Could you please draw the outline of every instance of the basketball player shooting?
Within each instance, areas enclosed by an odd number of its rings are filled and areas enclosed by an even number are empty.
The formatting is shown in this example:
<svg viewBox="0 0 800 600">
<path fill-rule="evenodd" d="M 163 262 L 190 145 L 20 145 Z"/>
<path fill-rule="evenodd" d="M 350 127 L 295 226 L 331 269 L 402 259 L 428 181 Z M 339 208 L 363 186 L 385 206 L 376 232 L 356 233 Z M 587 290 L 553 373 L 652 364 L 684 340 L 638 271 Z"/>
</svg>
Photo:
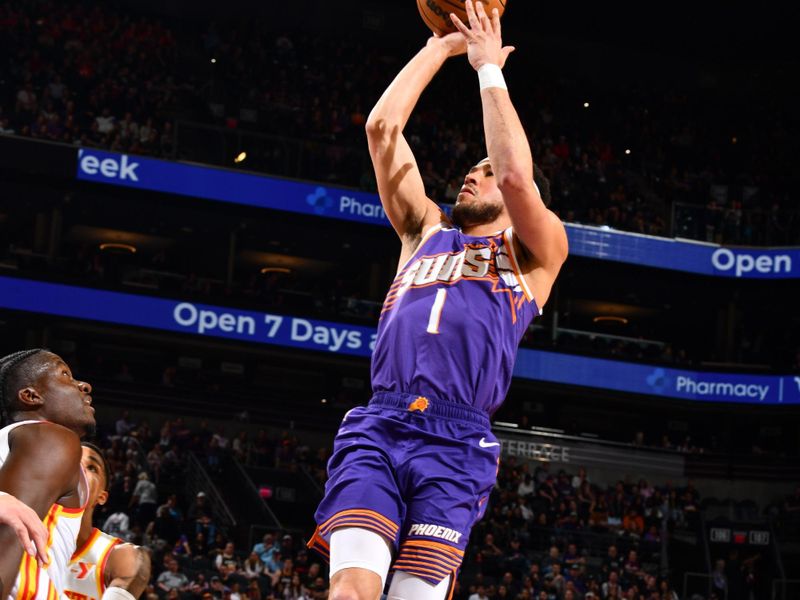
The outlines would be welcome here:
<svg viewBox="0 0 800 600">
<path fill-rule="evenodd" d="M 107 502 L 110 471 L 102 451 L 91 443 L 83 442 L 81 463 L 89 482 L 89 503 L 83 515 L 76 550 L 69 563 L 65 591 L 66 597 L 72 600 L 134 600 L 144 592 L 149 581 L 151 569 L 150 556 L 145 550 L 101 531 L 92 525 L 94 511 L 98 505 L 103 505 Z"/>
<path fill-rule="evenodd" d="M 473 524 L 481 518 L 497 474 L 501 446 L 491 432 L 489 419 L 503 401 L 509 386 L 518 345 L 530 322 L 545 303 L 568 250 L 564 226 L 546 206 L 549 185 L 534 167 L 529 144 L 508 92 L 501 70 L 512 48 L 502 46 L 499 14 L 487 15 L 482 5 L 466 1 L 469 27 L 451 15 L 458 32 L 434 38 L 401 70 L 374 108 L 367 122 L 367 138 L 383 206 L 402 243 L 399 270 L 383 304 L 372 365 L 373 397 L 367 406 L 355 408 L 345 416 L 334 443 L 325 495 L 315 515 L 318 527 L 309 545 L 330 559 L 332 600 L 375 600 L 381 596 L 390 567 L 395 571 L 388 593 L 389 600 L 440 600 L 450 595 Z M 469 169 L 449 223 L 426 195 L 417 163 L 402 132 L 420 95 L 446 60 L 465 52 L 478 75 L 488 156 Z"/>
<path fill-rule="evenodd" d="M 59 356 L 44 350 L 36 349 L 18 352 L 0 359 L 0 448 L 0 490 L 9 493 L 31 508 L 45 524 L 50 545 L 47 549 L 46 564 L 39 564 L 34 556 L 24 552 L 14 530 L 6 524 L 0 526 L 0 599 L 7 596 L 19 600 L 47 600 L 62 595 L 67 564 L 75 549 L 81 518 L 88 499 L 88 486 L 80 468 L 81 450 L 79 437 L 92 431 L 95 426 L 94 410 L 91 406 L 91 387 L 88 383 L 76 380 L 66 363 Z"/>
</svg>

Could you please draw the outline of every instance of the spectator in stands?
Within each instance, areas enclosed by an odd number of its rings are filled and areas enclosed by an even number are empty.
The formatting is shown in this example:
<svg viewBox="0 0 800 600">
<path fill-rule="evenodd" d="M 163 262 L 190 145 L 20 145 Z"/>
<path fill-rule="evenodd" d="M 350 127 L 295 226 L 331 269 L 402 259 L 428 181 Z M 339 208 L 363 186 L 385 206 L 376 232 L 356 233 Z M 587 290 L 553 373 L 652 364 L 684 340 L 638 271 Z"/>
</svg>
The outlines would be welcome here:
<svg viewBox="0 0 800 600">
<path fill-rule="evenodd" d="M 558 493 L 554 485 L 553 478 L 551 475 L 546 475 L 545 479 L 540 485 L 537 494 L 538 497 L 544 499 L 549 507 L 552 507 L 558 497 Z"/>
<path fill-rule="evenodd" d="M 526 554 L 522 551 L 520 537 L 512 537 L 509 543 L 509 547 L 505 554 L 505 565 L 516 579 L 520 580 L 523 576 L 527 574 L 530 568 L 530 562 Z"/>
<path fill-rule="evenodd" d="M 206 540 L 214 540 L 216 536 L 216 527 L 211 510 L 207 503 L 207 498 L 205 492 L 201 491 L 197 494 L 194 502 L 187 513 L 187 520 L 194 524 L 194 534 L 203 533 Z"/>
<path fill-rule="evenodd" d="M 215 536 L 208 545 L 208 556 L 214 561 L 219 554 L 223 552 L 228 541 L 224 534 L 221 530 L 217 530 Z"/>
<path fill-rule="evenodd" d="M 182 593 L 189 589 L 189 581 L 185 574 L 181 572 L 177 560 L 171 559 L 168 563 L 168 568 L 159 575 L 157 581 L 157 587 L 165 593 L 175 590 Z"/>
<path fill-rule="evenodd" d="M 246 431 L 242 430 L 233 441 L 232 446 L 233 453 L 235 458 L 243 463 L 247 463 L 250 448 L 250 444 L 248 439 L 248 435 Z"/>
<path fill-rule="evenodd" d="M 219 576 L 215 575 L 211 577 L 210 584 L 210 591 L 214 600 L 222 600 L 230 593 L 230 589 L 225 586 Z"/>
<path fill-rule="evenodd" d="M 108 136 L 114 132 L 116 128 L 116 119 L 111 113 L 111 109 L 107 107 L 103 109 L 101 114 L 95 117 L 95 121 L 97 126 L 97 130 L 101 135 Z"/>
<path fill-rule="evenodd" d="M 284 566 L 284 562 L 281 549 L 276 549 L 271 554 L 267 561 L 264 563 L 266 575 L 270 578 L 272 586 L 275 587 L 280 580 Z"/>
<path fill-rule="evenodd" d="M 486 594 L 486 590 L 483 585 L 479 585 L 473 594 L 470 595 L 468 600 L 489 600 L 489 598 Z"/>
<path fill-rule="evenodd" d="M 529 473 L 525 473 L 523 480 L 519 484 L 517 488 L 517 494 L 524 497 L 531 496 L 533 495 L 535 490 L 532 476 Z"/>
<path fill-rule="evenodd" d="M 143 471 L 138 475 L 138 480 L 128 507 L 135 508 L 135 520 L 138 525 L 143 528 L 147 526 L 155 517 L 157 506 L 157 489 L 154 483 L 150 481 L 148 474 Z"/>
<path fill-rule="evenodd" d="M 178 499 L 176 494 L 170 494 L 167 498 L 165 503 L 160 506 L 158 510 L 162 513 L 162 518 L 169 520 L 169 529 L 171 534 L 165 538 L 170 540 L 175 539 L 176 535 L 175 535 L 179 530 L 183 522 L 183 514 L 178 504 Z"/>
<path fill-rule="evenodd" d="M 638 538 L 644 534 L 644 520 L 635 507 L 631 507 L 623 519 L 622 528 L 624 532 L 633 537 Z"/>
<path fill-rule="evenodd" d="M 160 479 L 162 465 L 164 458 L 164 454 L 161 446 L 157 444 L 147 453 L 146 459 L 149 470 L 153 473 L 155 482 L 158 483 Z"/>
<path fill-rule="evenodd" d="M 550 578 L 552 586 L 555 591 L 558 598 L 563 598 L 566 587 L 566 581 L 564 576 L 562 573 L 562 563 L 553 563 L 551 566 L 551 573 L 546 575 L 546 579 Z"/>
<path fill-rule="evenodd" d="M 590 513 L 589 522 L 592 529 L 599 531 L 607 531 L 609 526 L 609 511 L 604 494 L 598 494 L 590 506 L 589 513 Z"/>
<path fill-rule="evenodd" d="M 223 566 L 234 571 L 239 571 L 241 568 L 240 562 L 235 553 L 234 542 L 227 542 L 223 551 L 217 555 L 214 564 L 217 569 L 221 571 Z"/>
<path fill-rule="evenodd" d="M 623 569 L 626 580 L 632 585 L 640 575 L 641 570 L 641 566 L 639 562 L 637 550 L 630 550 L 627 559 L 625 560 Z"/>
<path fill-rule="evenodd" d="M 292 577 L 290 583 L 284 588 L 283 595 L 286 600 L 311 600 L 307 594 L 307 590 L 301 583 L 299 575 L 295 573 Z"/>
<path fill-rule="evenodd" d="M 264 565 L 271 559 L 272 555 L 277 548 L 274 541 L 274 535 L 271 533 L 265 533 L 262 539 L 262 541 L 254 545 L 252 552 L 257 554 Z"/>
<path fill-rule="evenodd" d="M 572 486 L 576 492 L 583 487 L 585 483 L 590 483 L 585 467 L 581 466 L 578 470 L 578 473 L 572 477 Z"/>
<path fill-rule="evenodd" d="M 198 531 L 194 537 L 189 545 L 192 551 L 192 556 L 198 557 L 202 556 L 206 556 L 208 553 L 208 545 L 206 539 L 206 535 L 202 531 Z"/>
<path fill-rule="evenodd" d="M 570 568 L 573 564 L 580 564 L 584 562 L 582 558 L 579 554 L 575 543 L 569 543 L 565 552 L 563 556 L 563 564 Z"/>
<path fill-rule="evenodd" d="M 556 489 L 560 498 L 564 499 L 571 498 L 573 491 L 573 487 L 570 478 L 564 469 L 559 471 L 557 480 L 555 484 Z"/>
<path fill-rule="evenodd" d="M 207 593 L 210 599 L 212 596 L 210 592 L 210 584 L 206 577 L 205 573 L 199 570 L 189 584 L 189 591 L 195 598 L 204 598 Z"/>
<path fill-rule="evenodd" d="M 307 586 L 313 600 L 327 600 L 329 588 L 324 577 L 320 576 Z"/>
<path fill-rule="evenodd" d="M 608 580 L 601 585 L 603 599 L 604 598 L 617 598 L 621 597 L 621 589 L 619 581 L 619 570 L 612 570 L 607 573 Z"/>
<path fill-rule="evenodd" d="M 661 541 L 661 537 L 657 528 L 656 525 L 651 525 L 643 537 L 643 541 L 650 543 L 655 544 Z"/>
<path fill-rule="evenodd" d="M 251 580 L 256 579 L 264 575 L 264 570 L 265 566 L 259 557 L 259 556 L 255 551 L 250 553 L 250 554 L 243 564 L 243 572 L 246 578 Z"/>
<path fill-rule="evenodd" d="M 659 593 L 660 595 L 659 600 L 679 600 L 679 596 L 677 594 L 672 588 L 668 580 L 663 578 L 659 584 Z"/>
<path fill-rule="evenodd" d="M 261 588 L 259 580 L 252 580 L 248 583 L 247 592 L 247 596 L 248 600 L 261 600 L 267 594 L 262 594 Z"/>
<path fill-rule="evenodd" d="M 177 538 L 174 545 L 172 549 L 172 554 L 176 557 L 192 557 L 192 552 L 191 547 L 189 543 L 188 538 L 185 534 L 180 534 Z"/>
<path fill-rule="evenodd" d="M 612 572 L 621 572 L 623 565 L 622 561 L 619 555 L 617 546 L 612 544 L 608 547 L 606 556 L 602 565 L 602 572 L 608 576 Z"/>
<path fill-rule="evenodd" d="M 38 106 L 38 100 L 31 81 L 27 81 L 16 94 L 16 112 L 21 114 L 25 118 L 31 119 Z"/>
<path fill-rule="evenodd" d="M 130 414 L 128 410 L 123 410 L 120 419 L 117 420 L 115 425 L 116 435 L 123 439 L 130 434 L 136 427 L 136 423 L 130 419 Z"/>
<path fill-rule="evenodd" d="M 127 514 L 123 512 L 115 512 L 108 516 L 102 527 L 102 531 L 110 535 L 126 540 L 128 540 L 130 535 L 130 520 Z"/>
<path fill-rule="evenodd" d="M 728 600 L 728 579 L 725 570 L 726 565 L 724 559 L 720 559 L 715 562 L 714 570 L 712 572 L 712 578 L 711 582 L 712 588 L 712 592 L 721 600 Z"/>
</svg>

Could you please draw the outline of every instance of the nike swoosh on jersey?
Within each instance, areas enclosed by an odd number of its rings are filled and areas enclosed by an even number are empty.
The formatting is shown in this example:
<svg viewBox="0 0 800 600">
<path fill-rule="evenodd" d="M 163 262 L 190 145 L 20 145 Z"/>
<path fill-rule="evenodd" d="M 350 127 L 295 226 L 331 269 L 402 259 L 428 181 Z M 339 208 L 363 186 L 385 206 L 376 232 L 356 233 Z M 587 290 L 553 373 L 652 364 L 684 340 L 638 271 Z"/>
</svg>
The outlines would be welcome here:
<svg viewBox="0 0 800 600">
<path fill-rule="evenodd" d="M 495 447 L 493 446 L 498 446 L 501 444 L 498 442 L 486 442 L 484 437 L 479 442 L 480 447 L 484 448 Z"/>
</svg>

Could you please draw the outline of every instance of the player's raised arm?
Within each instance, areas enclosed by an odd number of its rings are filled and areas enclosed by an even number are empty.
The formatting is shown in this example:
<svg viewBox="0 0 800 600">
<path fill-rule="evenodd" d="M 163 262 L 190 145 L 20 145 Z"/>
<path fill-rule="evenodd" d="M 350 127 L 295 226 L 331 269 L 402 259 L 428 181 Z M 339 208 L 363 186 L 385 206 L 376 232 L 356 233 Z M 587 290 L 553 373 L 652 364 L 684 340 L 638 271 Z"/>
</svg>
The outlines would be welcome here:
<svg viewBox="0 0 800 600">
<path fill-rule="evenodd" d="M 367 121 L 366 129 L 370 153 L 382 202 L 387 215 L 394 228 L 405 244 L 409 242 L 414 245 L 424 227 L 440 222 L 440 210 L 426 195 L 423 183 L 414 155 L 403 134 L 403 130 L 421 94 L 448 57 L 465 53 L 466 47 L 462 34 L 454 33 L 440 38 L 432 37 L 423 49 L 409 61 L 386 90 L 371 112 Z"/>
<path fill-rule="evenodd" d="M 534 183 L 533 161 L 528 140 L 503 80 L 501 69 L 511 49 L 502 45 L 500 18 L 496 10 L 489 17 L 480 2 L 473 6 L 472 0 L 466 0 L 469 28 L 453 15 L 451 19 L 467 41 L 469 62 L 479 73 L 487 149 L 493 170 L 516 235 L 521 243 L 533 256 L 536 263 L 555 276 L 566 258 L 568 247 L 565 229 L 557 216 L 545 206 Z"/>
</svg>

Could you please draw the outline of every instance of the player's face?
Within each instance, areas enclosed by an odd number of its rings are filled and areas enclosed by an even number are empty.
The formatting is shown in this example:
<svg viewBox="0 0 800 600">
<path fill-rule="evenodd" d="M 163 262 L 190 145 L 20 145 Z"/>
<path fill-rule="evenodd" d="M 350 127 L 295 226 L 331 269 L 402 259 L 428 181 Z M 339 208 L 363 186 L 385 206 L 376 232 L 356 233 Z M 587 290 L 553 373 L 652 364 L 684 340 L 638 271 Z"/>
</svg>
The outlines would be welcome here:
<svg viewBox="0 0 800 600">
<path fill-rule="evenodd" d="M 73 375 L 68 365 L 57 355 L 51 354 L 41 378 L 41 388 L 40 393 L 44 402 L 43 415 L 49 420 L 75 431 L 80 437 L 94 431 L 95 423 L 94 409 L 91 405 L 91 385 L 85 382 L 74 379 Z"/>
<path fill-rule="evenodd" d="M 97 504 L 105 504 L 108 494 L 106 490 L 106 479 L 104 462 L 102 457 L 98 455 L 96 451 L 87 447 L 82 447 L 82 455 L 81 464 L 86 474 L 88 480 L 90 492 L 89 505 L 94 506 Z"/>
<path fill-rule="evenodd" d="M 462 227 L 490 222 L 499 216 L 504 207 L 501 193 L 497 185 L 493 170 L 488 159 L 485 159 L 470 169 L 465 178 L 460 192 L 457 197 L 456 203 L 453 213 L 453 220 L 458 226 Z"/>
</svg>

